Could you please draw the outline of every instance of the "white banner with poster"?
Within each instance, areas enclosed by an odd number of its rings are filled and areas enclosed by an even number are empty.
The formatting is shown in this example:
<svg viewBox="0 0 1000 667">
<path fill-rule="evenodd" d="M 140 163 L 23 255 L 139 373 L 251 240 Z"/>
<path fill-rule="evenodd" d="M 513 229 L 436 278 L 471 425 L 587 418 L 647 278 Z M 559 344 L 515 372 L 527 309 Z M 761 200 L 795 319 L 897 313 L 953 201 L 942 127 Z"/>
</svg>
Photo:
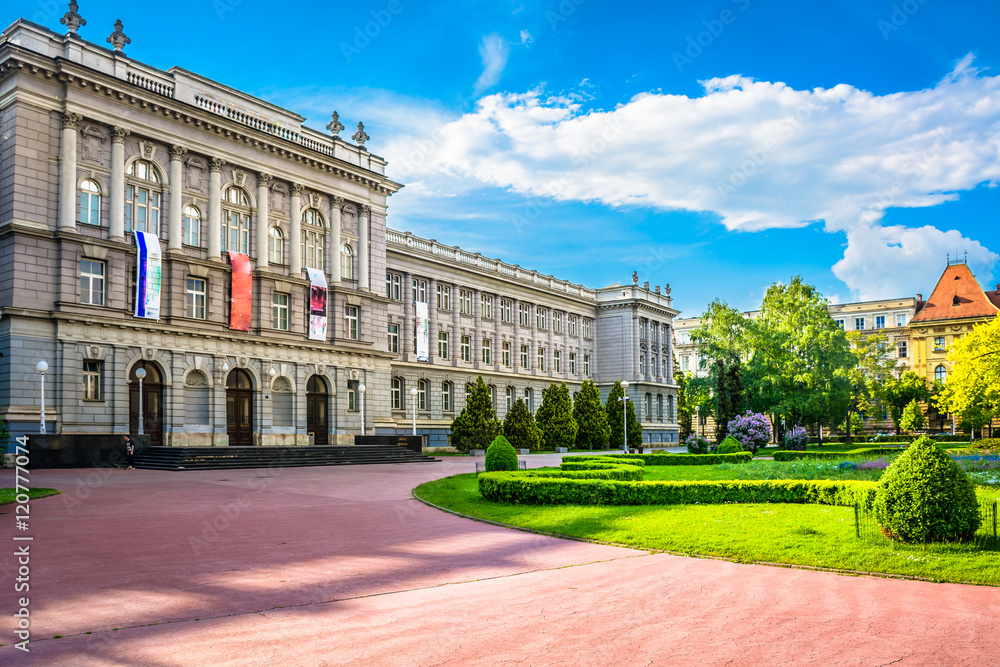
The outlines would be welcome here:
<svg viewBox="0 0 1000 667">
<path fill-rule="evenodd" d="M 428 361 L 429 355 L 429 317 L 428 302 L 415 302 L 416 322 L 416 353 L 418 361 Z"/>
<path fill-rule="evenodd" d="M 306 271 L 311 283 L 309 305 L 309 339 L 325 341 L 327 330 L 327 307 L 328 285 L 325 275 L 322 270 L 306 267 Z"/>
</svg>

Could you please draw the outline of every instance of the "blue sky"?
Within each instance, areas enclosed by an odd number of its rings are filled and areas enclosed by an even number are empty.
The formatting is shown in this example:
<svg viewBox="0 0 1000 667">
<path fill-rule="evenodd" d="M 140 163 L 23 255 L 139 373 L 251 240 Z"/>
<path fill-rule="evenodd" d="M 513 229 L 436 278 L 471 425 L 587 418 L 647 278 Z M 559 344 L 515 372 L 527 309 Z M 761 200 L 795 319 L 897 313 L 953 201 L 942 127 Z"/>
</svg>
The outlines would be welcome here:
<svg viewBox="0 0 1000 667">
<path fill-rule="evenodd" d="M 713 297 L 745 310 L 756 308 L 768 284 L 799 274 L 837 302 L 930 293 L 950 252 L 966 253 L 979 281 L 990 288 L 999 280 L 997 216 L 1000 193 L 1000 7 L 997 3 L 926 0 L 817 3 L 722 0 L 717 2 L 613 3 L 602 0 L 455 2 L 268 3 L 257 0 L 177 0 L 169 5 L 81 1 L 82 37 L 102 45 L 118 17 L 124 22 L 129 56 L 163 69 L 180 66 L 301 113 L 322 129 L 335 109 L 349 128 L 364 120 L 371 150 L 390 160 L 389 175 L 407 186 L 390 200 L 389 225 L 595 287 L 628 280 L 633 270 L 655 285 L 668 283 L 684 316 L 697 315 Z M 58 31 L 65 6 L 42 0 L 5 2 L 4 25 L 22 16 Z"/>
</svg>

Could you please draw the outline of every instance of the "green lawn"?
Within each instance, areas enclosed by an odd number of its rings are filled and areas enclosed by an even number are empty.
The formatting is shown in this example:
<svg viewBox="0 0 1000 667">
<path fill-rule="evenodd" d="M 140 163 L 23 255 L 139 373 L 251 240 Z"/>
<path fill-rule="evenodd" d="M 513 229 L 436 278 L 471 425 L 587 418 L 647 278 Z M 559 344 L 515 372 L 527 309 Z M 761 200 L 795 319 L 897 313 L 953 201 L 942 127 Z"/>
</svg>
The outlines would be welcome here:
<svg viewBox="0 0 1000 667">
<path fill-rule="evenodd" d="M 463 474 L 419 485 L 414 492 L 417 497 L 455 512 L 526 529 L 641 548 L 693 555 L 721 556 L 742 562 L 769 562 L 927 578 L 938 581 L 1000 585 L 1000 544 L 987 549 L 966 545 L 905 546 L 883 540 L 863 541 L 855 537 L 853 508 L 798 504 L 744 504 L 610 507 L 602 506 L 519 506 L 488 502 L 479 495 L 475 474 Z M 733 479 L 755 466 L 791 466 L 796 464 L 753 463 L 733 466 L 646 467 L 646 479 Z M 999 490 L 978 488 L 981 499 L 1000 499 Z"/>
<path fill-rule="evenodd" d="M 30 488 L 28 492 L 29 498 L 33 499 L 52 495 L 59 494 L 60 490 L 45 488 Z M 10 488 L 0 488 L 0 505 L 15 502 L 16 496 L 16 489 Z"/>
</svg>

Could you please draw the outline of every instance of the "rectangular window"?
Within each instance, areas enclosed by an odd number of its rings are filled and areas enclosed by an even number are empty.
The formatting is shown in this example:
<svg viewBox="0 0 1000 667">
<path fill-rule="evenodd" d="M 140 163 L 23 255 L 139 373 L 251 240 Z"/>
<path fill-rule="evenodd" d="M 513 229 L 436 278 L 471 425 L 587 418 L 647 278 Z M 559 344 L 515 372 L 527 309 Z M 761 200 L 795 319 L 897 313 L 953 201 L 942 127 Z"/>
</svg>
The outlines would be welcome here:
<svg viewBox="0 0 1000 667">
<path fill-rule="evenodd" d="M 401 278 L 398 274 L 388 273 L 386 275 L 386 294 L 388 298 L 398 301 L 402 300 L 401 291 Z"/>
<path fill-rule="evenodd" d="M 589 376 L 590 374 L 590 359 L 589 355 L 584 355 L 584 375 Z"/>
<path fill-rule="evenodd" d="M 450 286 L 438 285 L 436 286 L 437 300 L 437 308 L 443 310 L 450 310 L 450 296 L 451 290 Z"/>
<path fill-rule="evenodd" d="M 197 210 L 192 207 L 185 207 L 183 214 L 183 244 L 191 246 L 200 246 L 200 216 Z"/>
<path fill-rule="evenodd" d="M 575 376 L 577 372 L 576 369 L 576 352 L 569 352 L 569 373 Z"/>
<path fill-rule="evenodd" d="M 501 320 L 506 323 L 512 323 L 513 304 L 512 300 L 502 299 L 500 300 L 501 316 Z"/>
<path fill-rule="evenodd" d="M 452 409 L 452 398 L 451 383 L 441 383 L 442 410 L 449 413 Z"/>
<path fill-rule="evenodd" d="M 449 332 L 438 332 L 438 355 L 441 359 L 445 359 L 449 358 Z"/>
<path fill-rule="evenodd" d="M 859 317 L 855 319 L 855 330 L 865 330 L 865 317 Z"/>
<path fill-rule="evenodd" d="M 686 355 L 682 357 L 681 361 L 682 363 L 682 370 L 687 372 L 690 368 L 690 357 Z"/>
<path fill-rule="evenodd" d="M 493 298 L 491 295 L 481 294 L 481 317 L 485 319 L 493 319 L 492 309 L 493 303 Z"/>
<path fill-rule="evenodd" d="M 347 396 L 348 402 L 348 411 L 359 411 L 359 400 L 358 391 L 359 381 L 354 380 L 350 380 L 347 382 L 348 388 Z"/>
<path fill-rule="evenodd" d="M 875 316 L 875 329 L 885 329 L 885 316 Z"/>
<path fill-rule="evenodd" d="M 460 314 L 472 315 L 472 309 L 471 305 L 472 301 L 472 295 L 471 291 L 465 290 L 460 290 Z"/>
<path fill-rule="evenodd" d="M 558 334 L 562 334 L 562 313 L 558 312 L 553 312 L 553 327 L 554 333 Z"/>
<path fill-rule="evenodd" d="M 482 339 L 482 362 L 485 364 L 492 364 L 492 343 L 491 339 Z"/>
<path fill-rule="evenodd" d="M 467 362 L 471 362 L 471 338 L 467 335 L 462 335 L 461 338 L 461 357 L 462 361 Z"/>
<path fill-rule="evenodd" d="M 583 334 L 584 338 L 591 339 L 591 321 L 587 319 L 583 319 Z"/>
<path fill-rule="evenodd" d="M 639 330 L 640 340 L 647 340 L 648 323 L 645 319 L 640 319 Z"/>
<path fill-rule="evenodd" d="M 399 378 L 391 378 L 391 406 L 393 410 L 402 410 L 402 380 Z"/>
<path fill-rule="evenodd" d="M 524 389 L 524 401 L 528 410 L 533 412 L 533 391 L 529 388 Z"/>
<path fill-rule="evenodd" d="M 512 387 L 507 387 L 505 393 L 505 407 L 508 413 L 511 409 L 513 404 L 513 400 L 514 390 Z"/>
<path fill-rule="evenodd" d="M 160 194 L 149 189 L 141 188 L 129 184 L 126 188 L 125 219 L 127 232 L 135 231 L 146 232 L 159 235 Z"/>
<path fill-rule="evenodd" d="M 272 299 L 272 326 L 274 329 L 287 331 L 289 328 L 289 295 L 285 293 L 274 292 Z"/>
<path fill-rule="evenodd" d="M 908 346 L 906 341 L 898 341 L 897 344 L 898 358 L 907 358 L 908 354 Z"/>
<path fill-rule="evenodd" d="M 345 322 L 344 337 L 348 339 L 355 340 L 359 340 L 359 306 L 347 305 L 345 308 Z"/>
<path fill-rule="evenodd" d="M 663 398 L 662 394 L 657 394 L 657 417 L 659 421 L 663 422 Z"/>
<path fill-rule="evenodd" d="M 427 381 L 419 381 L 417 389 L 418 389 L 417 400 L 418 406 L 418 410 L 424 411 L 427 410 Z"/>
<path fill-rule="evenodd" d="M 538 348 L 537 363 L 537 367 L 539 371 L 545 371 L 545 349 L 540 347 Z"/>
<path fill-rule="evenodd" d="M 414 296 L 414 301 L 423 303 L 427 303 L 427 283 L 423 280 L 413 279 L 412 284 Z"/>
<path fill-rule="evenodd" d="M 519 304 L 519 324 L 526 327 L 530 325 L 530 307 L 525 304 Z"/>
<path fill-rule="evenodd" d="M 502 342 L 502 365 L 506 367 L 511 367 L 511 342 Z"/>
<path fill-rule="evenodd" d="M 553 355 L 553 368 L 556 373 L 562 373 L 561 364 L 561 350 L 554 350 Z"/>
<path fill-rule="evenodd" d="M 568 332 L 570 336 L 577 336 L 577 317 L 574 315 L 570 315 L 568 318 Z"/>
<path fill-rule="evenodd" d="M 937 352 L 945 351 L 946 349 L 945 337 L 934 337 L 934 351 Z"/>
<path fill-rule="evenodd" d="M 399 324 L 390 323 L 388 326 L 388 351 L 397 355 L 399 351 Z"/>
<path fill-rule="evenodd" d="M 81 259 L 80 272 L 80 301 L 85 304 L 103 306 L 105 302 L 105 262 L 87 259 Z"/>
<path fill-rule="evenodd" d="M 102 400 L 101 379 L 102 362 L 98 361 L 83 361 L 83 400 L 97 401 Z"/>
<path fill-rule="evenodd" d="M 845 329 L 845 320 L 843 319 L 838 319 L 834 321 L 841 330 Z"/>
<path fill-rule="evenodd" d="M 895 315 L 896 327 L 905 327 L 907 324 L 907 315 L 904 313 L 900 313 Z"/>
<path fill-rule="evenodd" d="M 646 360 L 644 355 L 640 355 L 639 360 L 639 371 L 640 375 L 646 375 Z"/>
<path fill-rule="evenodd" d="M 206 292 L 207 288 L 205 279 L 188 277 L 187 279 L 186 294 L 186 317 L 198 319 L 206 319 Z"/>
<path fill-rule="evenodd" d="M 547 328 L 546 323 L 546 310 L 541 307 L 536 307 L 536 328 L 540 330 L 544 330 Z"/>
<path fill-rule="evenodd" d="M 525 369 L 529 369 L 529 351 L 528 346 L 521 346 L 520 351 L 520 361 L 521 367 Z"/>
</svg>

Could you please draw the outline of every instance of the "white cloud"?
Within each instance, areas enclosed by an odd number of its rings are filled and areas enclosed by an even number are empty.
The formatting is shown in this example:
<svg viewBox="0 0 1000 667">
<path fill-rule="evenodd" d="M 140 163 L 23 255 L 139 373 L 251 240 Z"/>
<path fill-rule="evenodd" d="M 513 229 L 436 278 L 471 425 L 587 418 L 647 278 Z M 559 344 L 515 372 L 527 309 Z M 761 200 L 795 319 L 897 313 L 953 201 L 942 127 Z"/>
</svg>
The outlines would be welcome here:
<svg viewBox="0 0 1000 667">
<path fill-rule="evenodd" d="M 412 136 L 399 136 L 385 156 L 408 155 L 422 140 L 425 150 L 419 163 L 404 159 L 411 178 L 419 182 L 477 182 L 558 200 L 716 212 L 730 230 L 751 231 L 779 227 L 798 227 L 821 219 L 829 232 L 847 232 L 848 246 L 834 272 L 861 298 L 899 294 L 919 266 L 923 271 L 945 247 L 969 251 L 972 262 L 989 269 L 999 256 L 955 231 L 880 226 L 886 208 L 932 206 L 957 197 L 957 192 L 1000 180 L 1000 77 L 982 76 L 967 57 L 943 80 L 929 89 L 880 96 L 843 84 L 828 89 L 796 90 L 780 82 L 759 82 L 737 75 L 705 81 L 701 97 L 646 92 L 611 110 L 584 110 L 578 96 L 546 96 L 540 91 L 492 94 L 479 100 L 474 111 Z M 489 36 L 481 47 L 485 69 L 476 87 L 484 90 L 497 82 L 508 54 L 500 37 Z"/>
<path fill-rule="evenodd" d="M 479 50 L 483 66 L 483 70 L 474 86 L 475 94 L 479 95 L 491 88 L 500 80 L 509 55 L 509 45 L 503 38 L 496 34 L 492 34 L 483 37 L 480 43 Z"/>
<path fill-rule="evenodd" d="M 525 29 L 520 31 L 521 45 L 529 46 L 534 40 L 534 39 L 528 30 Z"/>
</svg>

